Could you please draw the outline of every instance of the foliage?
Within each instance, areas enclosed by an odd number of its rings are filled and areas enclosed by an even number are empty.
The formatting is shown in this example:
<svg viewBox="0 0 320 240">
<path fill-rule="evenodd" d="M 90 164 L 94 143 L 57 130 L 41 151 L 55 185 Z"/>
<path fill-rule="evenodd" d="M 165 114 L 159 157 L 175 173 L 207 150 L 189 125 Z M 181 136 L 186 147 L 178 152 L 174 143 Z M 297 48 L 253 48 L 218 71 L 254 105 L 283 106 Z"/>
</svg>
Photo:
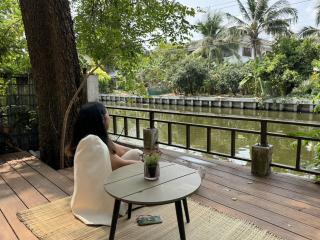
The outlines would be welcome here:
<svg viewBox="0 0 320 240">
<path fill-rule="evenodd" d="M 212 14 L 208 14 L 205 21 L 197 24 L 197 28 L 200 33 L 205 37 L 200 48 L 195 50 L 194 53 L 200 52 L 202 56 L 206 58 L 211 62 L 221 63 L 224 61 L 224 57 L 233 55 L 239 57 L 237 52 L 239 47 L 238 40 L 238 36 L 232 33 L 227 27 L 223 25 L 223 15 L 220 13 L 216 13 Z"/>
<path fill-rule="evenodd" d="M 156 153 L 151 153 L 149 154 L 145 154 L 143 157 L 145 164 L 149 167 L 153 167 L 157 166 L 157 165 L 160 160 L 160 154 Z"/>
<path fill-rule="evenodd" d="M 191 56 L 182 61 L 175 65 L 175 69 L 172 69 L 172 80 L 174 84 L 177 91 L 181 93 L 190 94 L 194 95 L 200 92 L 206 79 L 207 79 L 209 75 L 208 70 L 206 66 L 206 62 L 203 58 L 199 57 L 196 58 Z"/>
<path fill-rule="evenodd" d="M 135 77 L 137 82 L 143 82 L 147 88 L 156 88 L 173 89 L 173 82 L 171 78 L 171 73 L 177 64 L 181 61 L 187 56 L 187 52 L 185 48 L 181 45 L 167 44 L 161 43 L 158 47 L 149 54 L 141 56 L 138 68 L 135 73 Z"/>
<path fill-rule="evenodd" d="M 315 113 L 319 113 L 320 111 L 320 107 L 319 103 L 320 97 L 320 60 L 313 60 L 312 63 L 313 69 L 314 71 L 310 80 L 309 79 L 309 83 L 312 87 L 312 92 L 315 94 L 314 101 L 316 104 L 316 108 L 314 109 Z M 320 143 L 318 142 L 310 145 L 313 147 L 315 153 L 312 160 L 307 162 L 305 167 L 309 169 L 318 170 L 319 172 L 320 168 Z M 320 139 L 320 131 L 318 130 L 312 130 L 314 131 L 304 132 L 297 132 L 290 135 L 296 136 L 309 137 L 309 138 Z M 316 176 L 316 181 L 320 182 L 320 176 Z M 310 141 L 305 141 L 305 144 L 309 144 Z"/>
<path fill-rule="evenodd" d="M 313 84 L 313 92 L 315 96 L 314 98 L 314 102 L 317 104 L 315 110 L 315 112 L 320 112 L 320 103 L 319 105 L 320 99 L 320 59 L 318 60 L 314 60 L 312 63 L 314 70 L 313 74 L 311 78 L 311 80 Z M 319 156 L 319 160 L 320 162 L 320 158 Z"/>
<path fill-rule="evenodd" d="M 315 27 L 311 26 L 305 26 L 307 27 L 303 27 L 303 29 L 299 32 L 299 36 L 303 38 L 309 38 L 318 37 L 319 39 L 320 35 L 320 28 Z"/>
<path fill-rule="evenodd" d="M 147 94 L 145 83 L 141 81 L 137 81 L 136 77 L 135 77 L 138 70 L 138 69 L 136 66 L 129 71 L 120 71 L 118 72 L 116 77 L 118 85 L 118 88 L 134 95 L 146 96 Z"/>
<path fill-rule="evenodd" d="M 242 65 L 222 64 L 217 66 L 210 71 L 210 75 L 209 79 L 205 82 L 205 90 L 211 94 L 222 94 L 231 93 L 235 96 L 239 91 L 239 85 L 242 80 L 243 80 L 244 76 L 243 67 Z"/>
<path fill-rule="evenodd" d="M 308 98 L 313 95 L 314 95 L 315 85 L 313 80 L 309 79 L 301 82 L 299 86 L 295 87 L 290 94 L 290 95 L 300 97 Z"/>
<path fill-rule="evenodd" d="M 254 77 L 243 80 L 240 85 L 243 88 L 244 83 L 249 84 L 255 84 L 256 87 L 258 81 L 260 85 L 261 91 L 255 91 L 256 95 L 260 92 L 262 95 L 277 96 L 285 96 L 291 93 L 293 89 L 299 86 L 304 81 L 310 78 L 313 72 L 312 62 L 316 59 L 318 59 L 320 54 L 320 47 L 314 40 L 310 39 L 301 40 L 294 37 L 280 37 L 273 46 L 272 51 L 261 59 L 251 62 L 252 72 Z"/>
<path fill-rule="evenodd" d="M 97 68 L 94 72 L 94 74 L 98 76 L 99 88 L 99 92 L 102 93 L 111 93 L 114 89 L 115 86 L 114 85 L 110 76 L 103 70 L 101 68 Z"/>
<path fill-rule="evenodd" d="M 250 61 L 243 65 L 242 68 L 242 73 L 243 78 L 239 84 L 239 88 L 242 94 L 247 95 L 260 96 L 262 95 L 261 86 L 261 82 L 258 78 L 256 72 L 256 70 L 258 66 L 258 61 Z"/>
<path fill-rule="evenodd" d="M 291 92 L 295 86 L 298 86 L 301 81 L 302 81 L 297 71 L 289 69 L 288 66 L 286 56 L 283 54 L 277 54 L 272 57 L 266 57 L 259 65 L 257 72 L 257 77 L 260 78 L 264 86 L 263 86 L 267 94 L 271 96 L 285 96 Z"/>
<path fill-rule="evenodd" d="M 75 22 L 75 28 L 77 35 L 78 46 L 81 52 L 86 54 L 93 58 L 95 62 L 109 66 L 114 69 L 119 69 L 124 72 L 130 70 L 136 63 L 137 57 L 144 52 L 144 47 L 148 45 L 154 45 L 167 40 L 173 42 L 186 40 L 192 27 L 186 19 L 186 17 L 195 15 L 194 9 L 185 6 L 175 1 L 159 1 L 153 0 L 131 1 L 125 0 L 111 1 L 73 0 L 76 11 Z"/>
<path fill-rule="evenodd" d="M 0 97 L 3 96 L 7 95 L 6 94 L 7 89 L 8 85 L 8 81 L 0 76 Z"/>
<path fill-rule="evenodd" d="M 10 133 L 16 133 L 23 134 L 29 132 L 38 127 L 38 119 L 37 114 L 35 110 L 31 110 L 25 106 L 21 105 L 22 106 L 13 105 L 11 106 L 1 106 L 0 109 L 0 114 L 5 113 L 7 113 L 0 117 L 2 118 L 1 124 L 3 124 L 1 126 L 5 127 L 10 128 Z"/>
<path fill-rule="evenodd" d="M 17 74 L 29 72 L 30 68 L 29 56 L 28 56 L 26 40 L 24 36 L 24 30 L 21 17 L 21 14 L 18 2 L 15 0 L 1 0 L 0 3 L 0 62 L 0 73 L 5 74 Z"/>
<path fill-rule="evenodd" d="M 258 51 L 260 47 L 261 43 L 259 36 L 262 32 L 276 36 L 291 34 L 289 29 L 290 23 L 297 21 L 297 10 L 294 8 L 292 8 L 287 0 L 279 0 L 274 3 L 270 6 L 269 5 L 270 0 L 246 0 L 246 8 L 241 1 L 237 0 L 241 14 L 242 14 L 242 18 L 237 17 L 228 13 L 225 15 L 235 24 L 231 27 L 234 31 L 238 31 L 242 36 L 248 36 L 254 52 L 254 58 L 256 58 Z"/>
</svg>

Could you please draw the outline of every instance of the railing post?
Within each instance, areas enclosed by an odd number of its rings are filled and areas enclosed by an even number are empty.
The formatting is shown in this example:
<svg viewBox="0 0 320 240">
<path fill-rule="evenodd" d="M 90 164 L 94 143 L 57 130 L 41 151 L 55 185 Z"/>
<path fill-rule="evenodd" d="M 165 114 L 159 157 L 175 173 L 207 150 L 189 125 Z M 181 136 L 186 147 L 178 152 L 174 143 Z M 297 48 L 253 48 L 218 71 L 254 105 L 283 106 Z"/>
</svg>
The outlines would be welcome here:
<svg viewBox="0 0 320 240">
<path fill-rule="evenodd" d="M 140 137 L 140 119 L 136 119 L 136 136 L 138 140 Z"/>
<path fill-rule="evenodd" d="M 267 121 L 265 120 L 261 120 L 260 142 L 260 144 L 255 144 L 257 145 L 252 146 L 251 156 L 252 156 L 251 172 L 253 175 L 262 176 L 266 176 L 270 174 L 271 172 L 272 152 L 273 152 L 272 145 L 268 145 L 267 138 Z"/>
<path fill-rule="evenodd" d="M 124 135 L 127 136 L 128 136 L 128 118 L 126 117 L 124 117 Z"/>
<path fill-rule="evenodd" d="M 207 127 L 207 152 L 210 153 L 211 151 L 211 128 L 209 127 Z"/>
<path fill-rule="evenodd" d="M 296 161 L 296 170 L 300 170 L 301 154 L 301 144 L 302 146 L 301 142 L 302 142 L 300 137 L 299 139 L 298 137 L 297 146 Z"/>
<path fill-rule="evenodd" d="M 188 123 L 186 126 L 186 148 L 189 149 L 190 147 L 190 126 Z"/>
<path fill-rule="evenodd" d="M 233 130 L 231 132 L 231 156 L 234 157 L 235 157 L 235 146 L 236 136 L 236 132 L 237 131 Z"/>
<path fill-rule="evenodd" d="M 168 125 L 168 144 L 171 145 L 172 143 L 172 123 L 169 122 Z"/>
<path fill-rule="evenodd" d="M 117 134 L 117 116 L 115 115 L 113 115 L 113 133 L 116 134 Z"/>
<path fill-rule="evenodd" d="M 261 126 L 260 141 L 260 145 L 266 147 L 264 146 L 268 146 L 267 137 L 267 121 L 263 120 L 261 122 Z"/>
<path fill-rule="evenodd" d="M 155 127 L 154 122 L 154 113 L 155 112 L 151 111 L 149 113 L 150 127 L 151 129 Z"/>
</svg>

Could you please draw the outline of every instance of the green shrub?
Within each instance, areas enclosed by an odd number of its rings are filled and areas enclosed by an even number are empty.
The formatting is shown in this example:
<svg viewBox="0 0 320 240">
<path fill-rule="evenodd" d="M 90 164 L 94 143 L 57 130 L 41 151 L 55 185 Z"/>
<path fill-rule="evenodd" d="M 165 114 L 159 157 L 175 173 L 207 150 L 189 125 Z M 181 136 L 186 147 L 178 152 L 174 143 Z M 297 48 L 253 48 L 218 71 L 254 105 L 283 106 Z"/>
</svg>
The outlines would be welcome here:
<svg viewBox="0 0 320 240">
<path fill-rule="evenodd" d="M 177 91 L 181 93 L 190 94 L 194 95 L 200 93 L 203 87 L 205 80 L 209 77 L 208 71 L 205 60 L 201 58 L 188 57 L 175 65 L 175 68 L 172 69 L 172 79 L 174 86 Z"/>
<path fill-rule="evenodd" d="M 296 96 L 301 96 L 312 95 L 314 90 L 314 82 L 310 79 L 303 81 L 299 86 L 293 89 L 291 95 Z"/>
<path fill-rule="evenodd" d="M 254 61 L 250 61 L 243 65 L 241 69 L 242 71 L 242 79 L 240 83 L 239 84 L 239 88 L 240 92 L 244 95 L 249 95 L 260 96 L 261 94 L 261 89 L 259 80 L 256 76 L 256 71 L 255 73 L 257 66 L 256 68 L 257 63 Z"/>
<path fill-rule="evenodd" d="M 211 94 L 224 94 L 231 93 L 235 96 L 239 91 L 239 84 L 242 80 L 244 78 L 243 67 L 242 65 L 225 64 L 221 64 L 214 67 L 215 68 L 210 71 L 210 77 L 205 83 L 205 91 Z"/>
<path fill-rule="evenodd" d="M 154 50 L 149 54 L 141 55 L 139 59 L 137 68 L 134 73 L 134 77 L 135 82 L 140 82 L 144 84 L 148 88 L 155 88 L 173 90 L 173 82 L 171 77 L 175 67 L 180 62 L 187 57 L 187 51 L 183 46 L 172 44 L 165 44 L 161 44 Z"/>
</svg>

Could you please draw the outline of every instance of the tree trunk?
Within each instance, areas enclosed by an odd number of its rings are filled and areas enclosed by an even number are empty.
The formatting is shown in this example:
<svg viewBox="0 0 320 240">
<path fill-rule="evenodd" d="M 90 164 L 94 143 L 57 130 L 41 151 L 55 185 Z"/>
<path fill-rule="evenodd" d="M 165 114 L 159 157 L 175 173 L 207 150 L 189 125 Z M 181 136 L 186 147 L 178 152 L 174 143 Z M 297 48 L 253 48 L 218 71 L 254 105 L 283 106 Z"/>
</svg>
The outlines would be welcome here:
<svg viewBox="0 0 320 240">
<path fill-rule="evenodd" d="M 42 160 L 55 168 L 59 168 L 59 154 L 61 134 L 63 119 L 66 109 L 70 101 L 80 84 L 81 80 L 80 66 L 76 49 L 72 18 L 71 17 L 69 2 L 68 0 L 19 0 L 23 19 L 32 69 L 33 78 L 35 82 L 37 98 L 38 100 L 40 152 Z M 70 114 L 66 142 L 70 140 L 71 131 L 74 121 L 76 112 L 74 107 Z M 81 97 L 81 101 L 77 101 L 76 106 L 79 106 L 83 100 Z"/>
<path fill-rule="evenodd" d="M 257 57 L 257 45 L 256 40 L 254 40 L 252 41 L 253 53 L 253 57 L 255 61 Z"/>
<path fill-rule="evenodd" d="M 257 48 L 261 46 L 258 46 L 258 42 L 257 38 L 255 38 L 251 40 L 251 42 L 253 50 L 253 56 L 254 60 L 257 60 Z M 258 80 L 261 92 L 261 96 L 264 96 L 265 94 L 263 84 L 261 78 L 258 79 Z"/>
</svg>

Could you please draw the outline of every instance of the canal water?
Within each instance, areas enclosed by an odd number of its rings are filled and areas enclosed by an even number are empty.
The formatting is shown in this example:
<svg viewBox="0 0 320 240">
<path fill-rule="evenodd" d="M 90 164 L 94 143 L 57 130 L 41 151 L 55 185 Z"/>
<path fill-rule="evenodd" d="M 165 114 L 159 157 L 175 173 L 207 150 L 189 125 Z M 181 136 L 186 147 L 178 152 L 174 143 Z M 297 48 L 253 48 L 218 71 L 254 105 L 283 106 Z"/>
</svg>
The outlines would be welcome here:
<svg viewBox="0 0 320 240">
<path fill-rule="evenodd" d="M 181 112 L 204 113 L 228 116 L 236 116 L 295 121 L 304 122 L 315 122 L 319 123 L 319 128 L 289 125 L 279 124 L 268 124 L 268 131 L 280 133 L 293 134 L 299 132 L 307 132 L 320 130 L 320 114 L 269 111 L 240 109 L 187 106 L 169 105 L 141 104 L 134 103 L 108 102 L 107 105 L 112 106 L 117 106 L 136 107 L 145 109 L 168 110 Z M 202 124 L 207 124 L 216 126 L 229 127 L 253 130 L 259 130 L 261 126 L 257 122 L 208 118 L 193 116 L 183 116 L 171 114 L 155 114 L 156 119 Z M 295 166 L 297 140 L 268 136 L 268 143 L 273 145 L 273 162 Z M 212 129 L 211 136 L 211 150 L 215 152 L 230 154 L 231 142 L 230 144 L 231 135 L 231 131 Z M 243 133 L 237 133 L 236 138 L 236 156 L 244 158 L 250 158 L 250 152 L 251 146 L 259 142 L 260 138 L 258 135 Z M 191 147 L 206 150 L 206 129 L 203 128 L 191 127 L 190 131 L 191 135 Z M 301 163 L 302 167 L 306 167 L 313 163 L 316 154 L 315 149 L 316 142 L 303 142 L 301 157 Z M 172 135 L 172 143 L 180 145 L 184 145 L 186 140 L 186 131 L 184 126 L 178 125 L 172 125 L 173 134 Z M 161 123 L 156 123 L 156 126 L 159 130 L 159 137 L 160 141 L 167 142 L 168 137 L 167 132 L 167 124 Z M 126 111 L 122 110 L 114 110 L 110 109 L 109 112 L 129 116 L 149 117 L 147 113 Z M 128 122 L 130 136 L 136 136 L 135 125 L 135 121 L 129 119 Z M 123 126 L 123 119 L 117 119 L 118 133 L 120 133 Z M 141 121 L 141 130 L 149 126 L 146 121 Z M 290 172 L 288 170 L 273 169 L 277 171 L 283 171 Z M 240 161 L 236 163 L 245 164 L 247 163 Z"/>
</svg>

